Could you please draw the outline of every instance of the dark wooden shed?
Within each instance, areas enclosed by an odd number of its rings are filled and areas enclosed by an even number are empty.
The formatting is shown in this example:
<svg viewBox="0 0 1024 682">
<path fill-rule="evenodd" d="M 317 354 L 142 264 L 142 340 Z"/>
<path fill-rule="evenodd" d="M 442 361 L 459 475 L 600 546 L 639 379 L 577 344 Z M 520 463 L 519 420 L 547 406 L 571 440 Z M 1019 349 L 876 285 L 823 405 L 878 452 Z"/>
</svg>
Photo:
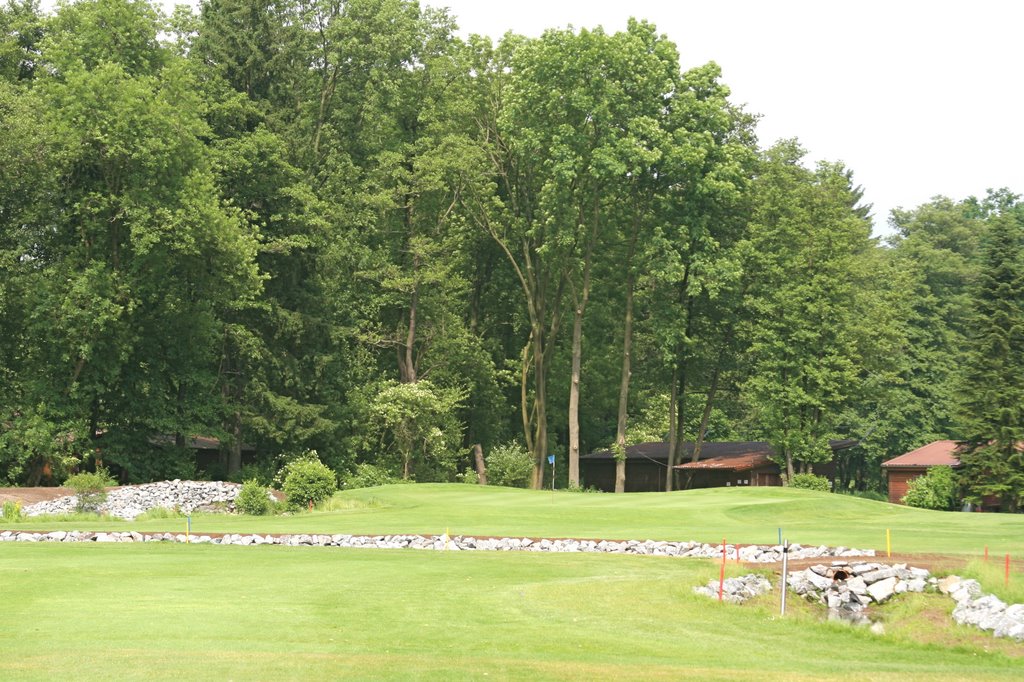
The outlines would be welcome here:
<svg viewBox="0 0 1024 682">
<path fill-rule="evenodd" d="M 781 470 L 770 460 L 775 451 L 769 443 L 761 441 L 742 442 L 709 442 L 703 444 L 699 461 L 691 462 L 694 443 L 683 443 L 683 460 L 676 468 L 680 488 L 701 488 L 735 486 L 781 486 Z M 653 492 L 665 490 L 666 471 L 668 467 L 668 442 L 650 442 L 627 447 L 625 492 Z M 614 490 L 615 472 L 615 457 L 609 449 L 582 456 L 580 462 L 582 484 L 610 492 Z M 815 473 L 831 478 L 834 474 L 834 463 L 815 464 Z M 830 442 L 833 452 L 856 445 L 856 440 L 835 440 Z"/>
</svg>

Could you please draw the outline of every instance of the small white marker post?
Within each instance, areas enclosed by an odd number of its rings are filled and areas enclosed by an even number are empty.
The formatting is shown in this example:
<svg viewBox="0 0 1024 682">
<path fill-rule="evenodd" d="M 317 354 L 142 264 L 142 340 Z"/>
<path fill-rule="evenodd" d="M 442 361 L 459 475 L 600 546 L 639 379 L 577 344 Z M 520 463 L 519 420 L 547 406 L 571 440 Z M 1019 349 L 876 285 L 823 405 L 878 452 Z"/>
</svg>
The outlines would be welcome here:
<svg viewBox="0 0 1024 682">
<path fill-rule="evenodd" d="M 784 617 L 786 608 L 786 596 L 788 577 L 788 560 L 789 542 L 787 540 L 783 542 L 783 561 L 781 587 L 781 604 L 780 615 Z"/>
</svg>

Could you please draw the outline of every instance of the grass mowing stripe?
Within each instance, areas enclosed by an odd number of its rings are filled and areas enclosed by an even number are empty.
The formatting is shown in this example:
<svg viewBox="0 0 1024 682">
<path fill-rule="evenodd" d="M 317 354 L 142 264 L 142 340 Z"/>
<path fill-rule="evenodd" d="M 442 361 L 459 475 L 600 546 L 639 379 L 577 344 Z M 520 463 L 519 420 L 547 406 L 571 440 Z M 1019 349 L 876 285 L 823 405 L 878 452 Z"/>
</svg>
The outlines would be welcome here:
<svg viewBox="0 0 1024 682">
<path fill-rule="evenodd" d="M 843 679 L 855 674 L 872 679 L 1020 679 L 1024 661 L 977 645 L 952 649 L 821 622 L 811 609 L 794 609 L 793 617 L 777 618 L 774 596 L 740 608 L 693 595 L 691 588 L 718 574 L 715 563 L 651 557 L 509 553 L 454 553 L 273 547 L 252 548 L 170 545 L 76 545 L 4 543 L 0 548 L 4 609 L 0 629 L 0 679 L 307 679 L 311 676 L 392 679 L 554 679 L 608 677 L 631 679 L 739 679 Z"/>
</svg>

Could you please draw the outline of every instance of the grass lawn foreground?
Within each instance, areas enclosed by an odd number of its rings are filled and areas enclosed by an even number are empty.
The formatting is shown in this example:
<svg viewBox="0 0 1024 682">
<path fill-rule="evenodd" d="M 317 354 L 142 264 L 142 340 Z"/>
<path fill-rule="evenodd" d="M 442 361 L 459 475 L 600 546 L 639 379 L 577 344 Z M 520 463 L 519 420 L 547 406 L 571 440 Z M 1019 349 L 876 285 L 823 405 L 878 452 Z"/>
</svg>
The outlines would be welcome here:
<svg viewBox="0 0 1024 682">
<path fill-rule="evenodd" d="M 692 587 L 718 575 L 718 565 L 707 561 L 620 555 L 515 553 L 148 544 L 51 544 L 1 543 L 0 554 L 0 679 L 558 679 L 948 679 L 1024 679 L 1024 646 L 950 623 L 948 598 L 913 595 L 881 610 L 886 633 L 822 621 L 818 610 L 793 598 L 786 618 L 778 617 L 777 592 L 744 606 L 723 605 L 692 593 Z M 450 523 L 453 533 L 710 540 L 724 532 L 743 542 L 771 542 L 777 518 L 807 543 L 862 545 L 890 525 L 910 537 L 929 536 L 911 551 L 949 551 L 967 541 L 1022 548 L 1024 525 L 1019 517 L 919 512 L 856 499 L 791 491 L 730 491 L 618 496 L 473 489 L 454 486 L 405 486 L 341 493 L 329 506 L 336 511 L 265 519 L 203 517 L 200 521 L 224 531 L 302 532 L 442 532 Z M 153 519 L 145 524 L 175 523 L 175 519 Z M 747 570 L 730 564 L 732 575 Z"/>
</svg>

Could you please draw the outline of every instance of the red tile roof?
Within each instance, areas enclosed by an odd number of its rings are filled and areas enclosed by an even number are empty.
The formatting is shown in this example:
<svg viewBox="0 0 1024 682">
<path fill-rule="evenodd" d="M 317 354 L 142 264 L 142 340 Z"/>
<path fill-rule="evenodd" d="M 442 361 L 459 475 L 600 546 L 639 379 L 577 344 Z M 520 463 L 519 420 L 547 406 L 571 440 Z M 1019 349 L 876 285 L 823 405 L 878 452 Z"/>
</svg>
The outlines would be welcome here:
<svg viewBox="0 0 1024 682">
<path fill-rule="evenodd" d="M 677 469 L 692 470 L 698 469 L 703 470 L 717 470 L 746 471 L 772 463 L 767 452 L 747 452 L 736 454 L 722 455 L 712 458 L 700 460 L 696 462 L 689 462 L 676 466 Z"/>
<path fill-rule="evenodd" d="M 923 468 L 942 465 L 955 467 L 961 465 L 957 454 L 962 445 L 956 441 L 950 440 L 938 440 L 882 463 L 882 468 L 919 467 Z"/>
</svg>

